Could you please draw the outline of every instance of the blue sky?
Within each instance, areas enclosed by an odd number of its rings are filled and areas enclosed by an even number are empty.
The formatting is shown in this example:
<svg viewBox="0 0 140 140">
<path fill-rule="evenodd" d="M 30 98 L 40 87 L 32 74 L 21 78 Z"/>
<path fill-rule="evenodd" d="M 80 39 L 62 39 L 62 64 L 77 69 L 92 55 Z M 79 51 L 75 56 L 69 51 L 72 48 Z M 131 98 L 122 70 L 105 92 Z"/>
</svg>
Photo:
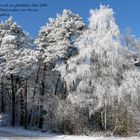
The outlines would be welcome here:
<svg viewBox="0 0 140 140">
<path fill-rule="evenodd" d="M 39 30 L 41 26 L 45 25 L 48 20 L 49 17 L 56 17 L 56 13 L 62 13 L 63 9 L 69 9 L 78 14 L 82 17 L 85 23 L 88 24 L 89 10 L 92 9 L 98 8 L 100 4 L 105 5 L 109 5 L 114 10 L 115 14 L 116 21 L 118 24 L 120 28 L 121 32 L 124 32 L 126 28 L 131 28 L 133 34 L 137 36 L 138 37 L 140 37 L 140 0 L 0 0 L 0 4 L 5 3 L 13 3 L 11 4 L 20 3 L 24 3 L 22 4 L 29 3 L 47 3 L 48 7 L 39 10 L 39 12 L 11 12 L 9 13 L 18 24 L 22 26 L 23 30 L 27 32 L 29 32 L 32 37 L 37 37 L 38 33 Z M 3 20 L 7 17 L 0 17 L 0 20 Z"/>
</svg>

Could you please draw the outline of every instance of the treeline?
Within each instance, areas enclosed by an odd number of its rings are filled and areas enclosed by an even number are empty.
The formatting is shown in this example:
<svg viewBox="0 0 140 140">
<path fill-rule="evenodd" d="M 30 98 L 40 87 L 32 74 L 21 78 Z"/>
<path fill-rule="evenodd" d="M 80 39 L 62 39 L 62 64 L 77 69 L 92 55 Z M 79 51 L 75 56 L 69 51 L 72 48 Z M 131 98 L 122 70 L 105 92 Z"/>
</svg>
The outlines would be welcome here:
<svg viewBox="0 0 140 140">
<path fill-rule="evenodd" d="M 0 23 L 0 107 L 0 111 L 2 115 L 1 125 L 6 126 L 21 126 L 27 129 L 40 129 L 43 131 L 49 131 L 57 133 L 72 134 L 90 134 L 94 132 L 104 131 L 105 132 L 109 131 L 113 134 L 127 136 L 137 132 L 140 126 L 140 122 L 138 118 L 140 114 L 140 93 L 139 89 L 140 85 L 139 80 L 140 80 L 139 63 L 139 40 L 133 38 L 131 34 L 121 35 L 113 15 L 113 11 L 110 7 L 102 6 L 98 9 L 90 11 L 89 26 L 86 26 L 79 15 L 73 13 L 69 10 L 64 10 L 62 14 L 58 14 L 55 19 L 50 18 L 48 23 L 40 29 L 39 34 L 37 39 L 31 39 L 28 34 L 23 31 L 20 26 L 13 22 L 12 18 Z"/>
</svg>

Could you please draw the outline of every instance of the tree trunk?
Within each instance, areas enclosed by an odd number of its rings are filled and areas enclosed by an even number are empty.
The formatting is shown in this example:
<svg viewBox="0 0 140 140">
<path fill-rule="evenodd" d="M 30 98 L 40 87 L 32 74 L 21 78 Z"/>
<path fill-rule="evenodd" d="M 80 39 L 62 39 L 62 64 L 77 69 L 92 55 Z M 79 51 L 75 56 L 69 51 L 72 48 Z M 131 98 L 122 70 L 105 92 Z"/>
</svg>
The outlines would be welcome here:
<svg viewBox="0 0 140 140">
<path fill-rule="evenodd" d="M 104 120 L 103 111 L 101 111 L 101 120 L 102 128 L 104 128 Z"/>
<path fill-rule="evenodd" d="M 28 123 L 27 116 L 28 118 L 27 113 L 27 80 L 24 80 L 22 84 L 20 85 L 23 87 L 20 87 L 24 89 L 22 90 L 21 91 L 21 101 L 20 99 L 21 105 L 21 120 L 20 124 L 22 127 L 23 125 L 26 130 L 28 126 Z"/>
<path fill-rule="evenodd" d="M 41 69 L 41 63 L 39 63 L 39 67 L 38 68 L 36 77 L 34 90 L 33 93 L 33 99 L 32 103 L 36 102 L 35 101 L 35 98 L 36 90 L 39 78 L 39 74 Z M 28 124 L 32 125 L 32 118 L 33 120 L 32 116 L 33 118 L 34 109 L 34 105 L 32 105 L 31 108 L 28 120 Z"/>
<path fill-rule="evenodd" d="M 1 86 L 2 91 L 1 95 L 2 93 L 1 98 L 2 96 L 1 102 L 2 100 L 1 109 L 2 113 L 4 114 L 5 110 L 4 109 L 4 92 L 3 94 L 4 90 L 4 86 L 2 81 Z"/>
<path fill-rule="evenodd" d="M 27 80 L 25 80 L 24 87 L 24 94 L 25 102 L 24 100 L 25 104 L 25 117 L 24 128 L 27 129 L 28 125 L 28 121 L 27 116 L 28 118 L 27 113 L 28 113 L 27 108 Z"/>
<path fill-rule="evenodd" d="M 107 111 L 106 100 L 105 98 L 105 102 L 104 115 L 104 128 L 106 132 L 107 129 Z"/>
<path fill-rule="evenodd" d="M 57 90 L 60 78 L 61 75 L 59 75 L 57 81 L 54 94 L 55 96 L 57 94 Z"/>
<path fill-rule="evenodd" d="M 67 84 L 65 80 L 64 81 L 64 88 L 63 86 L 64 89 L 62 97 L 63 100 L 66 100 L 67 96 Z"/>
<path fill-rule="evenodd" d="M 114 118 L 115 122 L 113 131 L 112 132 L 113 135 L 117 129 L 118 121 L 118 111 L 117 113 L 118 109 L 117 111 L 118 104 L 116 103 L 115 102 L 114 109 L 115 107 L 115 110 L 114 114 L 115 112 Z"/>
<path fill-rule="evenodd" d="M 43 110 L 43 103 L 42 105 L 43 101 L 42 101 L 44 94 L 45 86 L 44 81 L 42 81 L 42 85 L 41 96 L 41 104 L 39 110 L 39 119 L 38 126 L 41 130 L 42 128 L 44 119 L 43 121 L 43 112 L 42 114 Z"/>
<path fill-rule="evenodd" d="M 25 109 L 24 102 L 23 91 L 21 91 L 20 96 L 20 104 L 21 108 L 20 121 L 20 126 L 23 126 L 24 124 L 24 107 Z"/>
<path fill-rule="evenodd" d="M 44 80 L 45 82 L 46 70 L 46 64 L 44 64 L 43 69 L 42 79 L 41 84 L 41 93 L 40 94 L 41 98 L 39 102 L 40 102 L 39 108 L 39 112 L 38 125 L 39 128 L 42 129 L 44 120 L 43 115 L 43 99 L 45 92 L 45 84 Z"/>
<path fill-rule="evenodd" d="M 15 97 L 14 84 L 14 77 L 12 73 L 11 76 L 11 83 L 12 97 L 12 120 L 11 125 L 14 126 L 15 126 Z"/>
</svg>

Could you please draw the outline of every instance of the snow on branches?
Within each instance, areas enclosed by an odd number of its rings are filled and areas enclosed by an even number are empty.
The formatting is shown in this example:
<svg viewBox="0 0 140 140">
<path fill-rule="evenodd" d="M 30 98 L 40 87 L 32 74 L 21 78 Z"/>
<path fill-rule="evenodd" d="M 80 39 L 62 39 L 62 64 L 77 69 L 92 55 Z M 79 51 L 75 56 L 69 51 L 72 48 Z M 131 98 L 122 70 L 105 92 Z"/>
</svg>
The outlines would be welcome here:
<svg viewBox="0 0 140 140">
<path fill-rule="evenodd" d="M 46 24 L 46 26 L 41 27 L 41 29 L 39 33 L 39 37 L 37 38 L 35 42 L 40 48 L 43 52 L 43 54 L 44 62 L 47 63 L 51 61 L 55 61 L 59 59 L 67 59 L 67 57 L 69 57 L 67 53 L 69 48 L 73 47 L 73 43 L 75 40 L 82 32 L 85 28 L 85 24 L 83 23 L 82 19 L 79 15 L 75 14 L 74 14 L 69 10 L 64 10 L 62 14 L 63 15 L 57 14 L 57 15 L 56 19 L 49 18 L 49 23 Z"/>
<path fill-rule="evenodd" d="M 35 69 L 35 65 L 34 65 L 37 61 L 37 55 L 38 55 L 37 51 L 34 50 L 36 49 L 32 49 L 33 43 L 32 43 L 33 41 L 32 40 L 27 33 L 23 32 L 20 26 L 19 26 L 14 22 L 13 21 L 11 16 L 9 19 L 4 22 L 1 22 L 0 25 L 0 66 L 1 76 L 4 75 L 14 74 L 22 76 L 30 76 L 33 71 L 31 70 Z"/>
</svg>

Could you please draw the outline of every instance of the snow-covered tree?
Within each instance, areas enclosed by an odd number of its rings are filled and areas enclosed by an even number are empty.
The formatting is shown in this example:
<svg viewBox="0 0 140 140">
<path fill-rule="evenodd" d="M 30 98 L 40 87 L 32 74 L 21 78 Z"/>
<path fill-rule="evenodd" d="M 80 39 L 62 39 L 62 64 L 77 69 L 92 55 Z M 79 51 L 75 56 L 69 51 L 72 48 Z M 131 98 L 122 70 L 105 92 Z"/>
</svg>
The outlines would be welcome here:
<svg viewBox="0 0 140 140">
<path fill-rule="evenodd" d="M 82 18 L 78 15 L 73 13 L 69 10 L 64 10 L 62 14 L 57 14 L 57 16 L 55 19 L 49 18 L 49 21 L 45 26 L 41 27 L 41 29 L 39 33 L 39 37 L 35 40 L 36 45 L 38 45 L 40 50 L 41 50 L 42 54 L 41 61 L 42 59 L 41 65 L 41 69 L 39 73 L 39 77 L 42 82 L 38 82 L 38 85 L 43 89 L 44 93 L 39 95 L 44 97 L 42 98 L 45 98 L 45 96 L 53 94 L 59 96 L 60 98 L 64 98 L 63 94 L 63 90 L 64 88 L 62 80 L 60 78 L 60 72 L 53 70 L 57 62 L 58 63 L 66 63 L 67 59 L 68 59 L 73 55 L 77 54 L 77 50 L 74 45 L 75 40 L 76 40 L 83 31 L 85 29 L 85 25 L 82 20 Z M 48 100 L 43 102 L 47 102 L 48 107 L 49 105 Z M 48 108 L 44 107 L 47 112 L 48 112 Z M 43 103 L 42 102 L 40 107 L 42 108 Z"/>
<path fill-rule="evenodd" d="M 60 70 L 62 75 L 65 79 L 67 82 L 69 90 L 71 90 L 71 87 L 75 87 L 76 86 L 75 92 L 78 92 L 79 96 L 82 92 L 81 91 L 87 92 L 85 90 L 87 89 L 90 90 L 90 86 L 93 81 L 94 85 L 96 83 L 95 79 L 91 79 L 90 77 L 96 72 L 95 76 L 100 77 L 101 77 L 102 81 L 104 82 L 102 78 L 103 75 L 107 77 L 108 72 L 112 73 L 116 73 L 116 63 L 115 61 L 118 56 L 118 48 L 120 47 L 119 38 L 119 31 L 118 27 L 115 22 L 115 20 L 113 16 L 113 10 L 107 7 L 101 6 L 99 10 L 91 10 L 91 15 L 89 21 L 90 21 L 89 30 L 85 31 L 83 35 L 81 36 L 80 37 L 78 42 L 76 43 L 79 53 L 77 56 L 73 57 L 69 60 L 68 61 L 67 66 L 65 65 L 59 66 L 58 64 L 58 70 L 60 67 Z M 92 67 L 94 67 L 94 70 L 91 70 Z M 106 82 L 109 80 L 105 79 L 104 80 L 108 80 Z"/>
<path fill-rule="evenodd" d="M 13 23 L 12 17 L 5 21 L 6 22 L 1 22 L 0 25 L 0 73 L 1 71 L 0 80 L 4 85 L 5 87 L 2 92 L 4 94 L 7 86 L 8 88 L 8 92 L 12 94 L 11 95 L 12 99 L 8 100 L 7 99 L 8 104 L 12 102 L 10 109 L 12 113 L 12 125 L 15 125 L 15 117 L 16 109 L 18 108 L 17 114 L 19 110 L 20 107 L 22 113 L 22 109 L 24 108 L 25 111 L 27 111 L 27 83 L 26 86 L 22 86 L 24 82 L 26 83 L 27 81 L 22 81 L 23 79 L 27 79 L 36 73 L 38 58 L 37 60 L 38 52 L 33 47 L 32 49 L 33 43 L 32 39 L 31 39 L 28 34 L 23 31 L 22 30 L 20 26 L 18 26 L 14 21 Z M 24 103 L 24 107 L 21 107 L 20 106 L 16 107 L 16 103 L 19 102 L 22 104 L 21 101 L 25 102 Z M 19 100 L 15 99 L 19 96 Z"/>
<path fill-rule="evenodd" d="M 40 67 L 44 67 L 44 75 L 41 80 L 42 80 L 46 83 L 47 83 L 45 87 L 47 87 L 47 92 L 56 94 L 57 93 L 62 92 L 62 90 L 61 91 L 58 89 L 62 89 L 62 87 L 60 79 L 60 73 L 52 69 L 55 67 L 56 63 L 66 63 L 67 59 L 73 55 L 74 55 L 78 52 L 77 51 L 75 48 L 74 43 L 78 36 L 82 33 L 85 28 L 85 24 L 83 23 L 82 18 L 78 15 L 73 13 L 69 10 L 64 10 L 62 14 L 60 16 L 58 13 L 56 19 L 52 19 L 52 18 L 49 19 L 49 23 L 47 23 L 47 25 L 42 27 L 39 33 L 39 37 L 36 39 L 35 43 L 38 45 L 42 52 L 42 58 L 44 65 Z"/>
<path fill-rule="evenodd" d="M 27 127 L 28 126 L 57 132 L 82 134 L 90 130 L 112 130 L 112 132 L 127 135 L 132 131 L 134 125 L 132 118 L 138 121 L 140 112 L 139 108 L 140 102 L 140 74 L 139 69 L 136 69 L 134 59 L 139 49 L 139 40 L 130 35 L 126 35 L 121 38 L 119 28 L 116 23 L 113 10 L 107 6 L 100 6 L 100 9 L 90 10 L 89 27 L 86 27 L 79 15 L 73 13 L 69 10 L 64 10 L 60 16 L 58 13 L 55 19 L 50 18 L 48 23 L 39 30 L 39 37 L 34 41 L 40 50 L 38 53 L 33 44 L 33 40 L 10 18 L 4 22 L 0 22 L 0 95 L 1 107 L 0 111 L 4 113 L 11 113 L 12 123 L 14 127 L 16 121 L 18 125 Z"/>
<path fill-rule="evenodd" d="M 20 75 L 21 77 L 25 77 L 31 75 L 33 68 L 35 71 L 35 64 L 37 61 L 37 51 L 34 51 L 36 50 L 32 48 L 32 40 L 29 36 L 29 35 L 22 31 L 21 27 L 19 26 L 14 22 L 13 23 L 12 17 L 10 18 L 4 22 L 1 22 L 0 27 L 0 66 L 1 76 L 3 75 L 7 75 L 7 76 L 11 74 L 16 75 Z"/>
<path fill-rule="evenodd" d="M 78 55 L 73 57 L 67 61 L 67 64 L 61 65 L 57 65 L 56 69 L 60 70 L 62 76 L 65 80 L 67 84 L 67 89 L 69 94 L 68 97 L 72 103 L 85 108 L 85 107 L 89 109 L 89 116 L 93 115 L 96 111 L 101 109 L 103 114 L 104 129 L 107 130 L 107 107 L 114 105 L 115 100 L 119 100 L 123 101 L 123 93 L 118 90 L 124 80 L 128 77 L 124 73 L 130 70 L 134 71 L 133 70 L 133 64 L 127 60 L 128 55 L 124 49 L 121 45 L 120 40 L 120 34 L 119 29 L 115 21 L 114 14 L 112 9 L 105 6 L 100 6 L 100 9 L 96 10 L 91 10 L 91 15 L 89 19 L 90 22 L 88 30 L 84 32 L 84 34 L 80 36 L 76 44 L 79 52 Z"/>
<path fill-rule="evenodd" d="M 40 30 L 38 39 L 36 39 L 35 43 L 38 45 L 43 52 L 43 58 L 44 58 L 46 63 L 55 61 L 62 58 L 63 59 L 67 59 L 67 57 L 69 57 L 68 51 L 70 51 L 70 48 L 74 47 L 73 44 L 73 43 L 76 39 L 82 32 L 85 28 L 85 24 L 83 23 L 82 18 L 78 15 L 73 13 L 69 10 L 64 10 L 62 14 L 63 15 L 57 14 L 57 15 L 56 19 L 49 18 L 49 22 L 44 26 Z"/>
</svg>

